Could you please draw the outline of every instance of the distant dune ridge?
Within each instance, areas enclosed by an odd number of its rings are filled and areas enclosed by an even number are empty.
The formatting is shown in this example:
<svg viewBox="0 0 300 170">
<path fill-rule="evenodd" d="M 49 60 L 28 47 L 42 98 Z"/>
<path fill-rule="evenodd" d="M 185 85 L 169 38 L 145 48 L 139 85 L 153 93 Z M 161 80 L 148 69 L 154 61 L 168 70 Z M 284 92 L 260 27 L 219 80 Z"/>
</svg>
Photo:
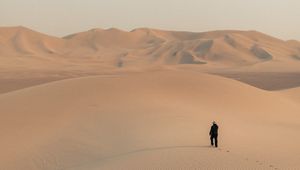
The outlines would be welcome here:
<svg viewBox="0 0 300 170">
<path fill-rule="evenodd" d="M 214 31 L 201 33 L 170 31 L 145 28 L 135 29 L 129 32 L 114 28 L 108 29 L 92 29 L 88 31 L 72 34 L 61 38 L 43 34 L 24 27 L 0 27 L 0 36 L 0 169 L 11 170 L 117 170 L 130 169 L 134 170 L 147 169 L 201 169 L 212 170 L 216 169 L 251 170 L 300 169 L 299 157 L 300 153 L 300 118 L 300 42 L 294 40 L 284 41 L 256 31 Z M 212 121 L 216 121 L 220 127 L 219 140 L 219 148 L 211 148 L 208 133 Z"/>
<path fill-rule="evenodd" d="M 90 59 L 94 59 L 102 65 L 107 65 L 113 67 L 140 67 L 154 65 L 200 64 L 203 65 L 209 65 L 222 68 L 258 65 L 265 62 L 270 66 L 279 64 L 276 62 L 297 62 L 300 58 L 300 43 L 296 41 L 285 41 L 254 31 L 217 31 L 198 33 L 187 32 L 167 31 L 146 28 L 136 29 L 129 32 L 113 28 L 109 29 L 94 29 L 84 32 L 77 33 L 60 38 L 46 35 L 29 29 L 24 27 L 2 27 L 0 30 L 0 57 L 8 60 L 14 57 L 31 57 L 31 59 L 40 62 L 58 62 L 53 60 L 53 56 L 62 60 L 60 64 L 65 65 L 63 60 L 68 59 L 81 60 Z"/>
</svg>

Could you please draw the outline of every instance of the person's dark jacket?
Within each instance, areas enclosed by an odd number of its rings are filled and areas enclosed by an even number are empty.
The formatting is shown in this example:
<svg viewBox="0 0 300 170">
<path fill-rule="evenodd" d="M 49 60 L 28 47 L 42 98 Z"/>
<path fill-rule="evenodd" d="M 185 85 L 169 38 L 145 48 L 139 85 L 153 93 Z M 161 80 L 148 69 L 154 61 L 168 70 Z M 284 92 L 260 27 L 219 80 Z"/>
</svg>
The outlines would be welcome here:
<svg viewBox="0 0 300 170">
<path fill-rule="evenodd" d="M 210 136 L 217 136 L 218 134 L 218 125 L 216 124 L 214 124 L 211 126 L 210 133 L 209 132 Z"/>
</svg>

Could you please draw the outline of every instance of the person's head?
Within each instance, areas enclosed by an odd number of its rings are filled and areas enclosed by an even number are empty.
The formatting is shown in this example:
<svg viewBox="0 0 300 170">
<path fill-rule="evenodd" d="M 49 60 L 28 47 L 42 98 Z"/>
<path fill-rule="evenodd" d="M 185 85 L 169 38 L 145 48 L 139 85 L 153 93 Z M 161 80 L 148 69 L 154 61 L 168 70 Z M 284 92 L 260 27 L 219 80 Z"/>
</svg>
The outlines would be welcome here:
<svg viewBox="0 0 300 170">
<path fill-rule="evenodd" d="M 214 125 L 217 123 L 214 121 L 211 123 Z"/>
</svg>

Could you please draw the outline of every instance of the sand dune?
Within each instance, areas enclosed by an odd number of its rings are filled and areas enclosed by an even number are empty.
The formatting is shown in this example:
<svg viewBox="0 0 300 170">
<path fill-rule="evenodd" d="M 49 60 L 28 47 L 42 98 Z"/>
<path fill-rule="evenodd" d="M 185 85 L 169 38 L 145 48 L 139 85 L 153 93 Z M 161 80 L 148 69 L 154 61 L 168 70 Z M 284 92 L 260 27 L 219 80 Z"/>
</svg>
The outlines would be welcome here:
<svg viewBox="0 0 300 170">
<path fill-rule="evenodd" d="M 63 47 L 64 43 L 64 39 L 58 38 L 40 33 L 29 29 L 24 27 L 1 27 L 0 30 L 1 39 L 0 40 L 2 45 L 1 50 L 1 57 L 5 57 L 2 55 L 11 55 L 18 54 L 31 55 L 35 54 L 38 55 L 43 55 L 55 53 L 59 53 L 59 49 Z M 7 52 L 13 52 L 12 54 Z"/>
<path fill-rule="evenodd" d="M 33 87 L 0 95 L 1 120 L 0 129 L 2 138 L 0 142 L 1 152 L 0 164 L 2 168 L 9 169 L 37 170 L 58 169 L 122 169 L 125 165 L 129 169 L 139 169 L 144 163 L 150 168 L 193 169 L 197 168 L 214 169 L 219 168 L 240 169 L 246 166 L 250 169 L 285 169 L 292 168 L 296 169 L 300 167 L 298 159 L 300 138 L 296 135 L 300 131 L 299 120 L 295 119 L 299 114 L 300 108 L 298 102 L 284 97 L 281 93 L 264 91 L 236 81 L 215 76 L 189 71 L 152 71 L 120 75 L 98 76 L 65 80 Z M 216 120 L 221 127 L 220 140 L 220 150 L 208 147 L 208 130 L 211 120 Z"/>
<path fill-rule="evenodd" d="M 80 77 L 90 75 L 97 75 L 132 72 L 159 68 L 163 69 L 184 69 L 216 74 L 236 79 L 263 89 L 272 90 L 280 90 L 285 88 L 296 87 L 300 85 L 299 81 L 294 81 L 299 77 L 291 76 L 283 77 L 288 83 L 277 83 L 278 77 L 271 76 L 266 79 L 265 76 L 259 76 L 262 71 L 266 75 L 273 75 L 278 72 L 281 75 L 296 75 L 300 70 L 300 43 L 294 40 L 286 41 L 281 40 L 256 31 L 239 31 L 231 30 L 204 32 L 200 33 L 192 32 L 167 31 L 163 30 L 144 28 L 139 28 L 128 32 L 114 28 L 108 29 L 93 29 L 83 32 L 72 34 L 62 38 L 46 35 L 24 27 L 0 27 L 0 81 L 5 83 L 0 89 L 1 93 L 19 89 L 33 85 L 50 82 L 47 80 L 59 80 L 69 78 Z M 255 79 L 249 78 L 248 74 L 255 75 Z M 233 77 L 230 75 L 238 75 Z M 13 85 L 17 83 L 21 85 Z"/>
<path fill-rule="evenodd" d="M 102 30 L 96 29 L 65 37 L 71 42 L 82 42 L 91 48 L 93 48 L 97 51 L 100 47 L 111 48 L 116 47 L 130 50 L 131 55 L 135 53 L 137 47 L 139 52 L 151 48 L 150 52 L 138 57 L 147 59 L 149 64 L 153 63 L 166 64 L 205 64 L 216 63 L 222 66 L 231 66 L 250 65 L 262 62 L 267 59 L 273 59 L 273 55 L 275 60 L 291 60 L 296 59 L 292 56 L 299 54 L 293 45 L 284 41 L 253 31 L 218 31 L 199 33 L 180 32 L 172 31 L 166 31 L 151 29 L 138 29 L 128 32 L 115 29 Z"/>
<path fill-rule="evenodd" d="M 91 62 L 100 66 L 107 65 L 115 68 L 122 67 L 145 67 L 155 65 L 163 65 L 192 64 L 215 66 L 223 68 L 236 68 L 236 67 L 257 65 L 261 63 L 267 63 L 269 69 L 273 68 L 276 69 L 277 65 L 284 65 L 288 62 L 293 62 L 297 66 L 287 68 L 290 70 L 298 70 L 299 66 L 298 57 L 300 54 L 298 43 L 294 41 L 285 41 L 254 31 L 216 31 L 199 33 L 168 31 L 144 28 L 138 29 L 128 32 L 113 28 L 104 30 L 102 29 L 93 29 L 85 32 L 77 33 L 61 38 L 46 35 L 34 31 L 24 27 L 2 27 L 0 30 L 0 40 L 1 46 L 0 57 L 5 59 L 11 56 L 15 56 L 22 57 L 27 56 L 27 60 L 39 60 L 40 64 L 46 65 L 53 62 L 57 63 L 62 68 L 67 64 L 73 63 L 79 65 L 87 59 L 95 59 Z M 32 68 L 33 64 L 24 62 L 23 67 Z M 10 62 L 11 67 L 15 66 Z"/>
</svg>

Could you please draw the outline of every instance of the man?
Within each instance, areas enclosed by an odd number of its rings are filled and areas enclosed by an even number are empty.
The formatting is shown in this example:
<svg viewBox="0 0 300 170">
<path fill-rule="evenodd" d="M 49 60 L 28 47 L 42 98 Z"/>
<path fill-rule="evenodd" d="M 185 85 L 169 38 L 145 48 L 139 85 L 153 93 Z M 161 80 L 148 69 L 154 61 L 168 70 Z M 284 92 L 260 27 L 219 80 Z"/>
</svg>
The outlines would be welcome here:
<svg viewBox="0 0 300 170">
<path fill-rule="evenodd" d="M 214 120 L 212 127 L 211 125 L 210 134 L 209 132 L 210 136 L 211 144 L 213 146 L 215 143 L 215 147 L 218 147 L 218 126 Z"/>
</svg>

